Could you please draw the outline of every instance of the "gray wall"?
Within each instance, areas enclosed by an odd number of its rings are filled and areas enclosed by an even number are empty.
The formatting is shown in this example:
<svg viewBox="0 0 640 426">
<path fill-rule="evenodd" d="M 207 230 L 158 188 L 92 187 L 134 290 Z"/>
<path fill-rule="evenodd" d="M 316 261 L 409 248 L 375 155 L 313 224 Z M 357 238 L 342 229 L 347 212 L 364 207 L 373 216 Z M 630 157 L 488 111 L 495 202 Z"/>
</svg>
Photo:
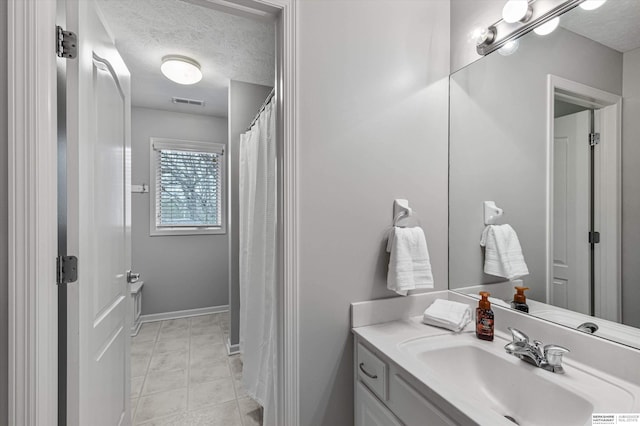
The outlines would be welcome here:
<svg viewBox="0 0 640 426">
<path fill-rule="evenodd" d="M 477 28 L 485 28 L 501 19 L 502 9 L 507 0 L 451 0 L 451 13 L 450 17 L 451 27 L 451 72 L 454 72 L 481 58 L 476 51 L 476 40 L 472 37 L 473 31 Z"/>
<path fill-rule="evenodd" d="M 228 223 L 229 237 L 229 294 L 230 316 L 230 343 L 234 345 L 239 343 L 239 231 L 238 225 L 239 213 L 239 148 L 240 135 L 245 132 L 272 88 L 270 87 L 231 80 L 229 90 L 229 116 L 228 120 L 229 132 L 229 146 L 228 153 L 230 181 L 228 186 L 230 190 L 230 198 L 229 209 L 231 213 Z"/>
<path fill-rule="evenodd" d="M 224 305 L 228 305 L 228 235 L 150 236 L 149 194 L 133 193 L 132 198 L 132 263 L 134 271 L 139 272 L 144 281 L 142 314 L 150 314 Z M 227 143 L 227 118 L 188 114 L 133 107 L 132 112 L 132 184 L 150 183 L 149 155 L 149 137 L 160 137 L 221 143 Z"/>
<path fill-rule="evenodd" d="M 640 328 L 640 310 L 638 306 L 640 299 L 640 265 L 637 260 L 640 252 L 640 122 L 638 118 L 640 114 L 640 48 L 623 54 L 623 104 L 622 167 L 623 171 L 622 180 L 622 192 L 622 283 L 623 323 Z"/>
<path fill-rule="evenodd" d="M 351 302 L 395 296 L 385 288 L 388 256 L 385 250 L 386 234 L 392 222 L 392 206 L 394 198 L 407 198 L 419 216 L 427 238 L 437 289 L 447 289 L 447 165 L 449 38 L 449 0 L 417 1 L 384 0 L 372 1 L 307 1 L 299 2 L 298 43 L 299 101 L 298 118 L 300 231 L 300 404 L 301 426 L 353 426 L 353 357 L 349 315 Z"/>
<path fill-rule="evenodd" d="M 7 102 L 7 10 L 7 2 L 0 0 L 0 136 L 1 145 L 0 150 L 0 344 L 0 424 L 7 424 L 8 420 L 8 296 L 8 196 L 7 190 L 8 168 L 7 160 L 8 138 L 7 117 L 8 113 Z"/>
<path fill-rule="evenodd" d="M 622 93 L 622 55 L 618 52 L 560 28 L 549 36 L 539 37 L 531 33 L 521 39 L 519 48 L 515 54 L 506 57 L 495 53 L 453 74 L 451 84 L 450 149 L 450 227 L 449 242 L 450 262 L 449 277 L 452 288 L 474 284 L 496 282 L 501 278 L 483 274 L 483 257 L 478 241 L 484 227 L 482 201 L 492 200 L 505 210 L 504 223 L 510 223 L 518 233 L 530 274 L 524 278 L 525 285 L 531 288 L 529 295 L 532 299 L 545 300 L 545 285 L 546 161 L 546 97 L 547 77 L 549 73 L 617 94 Z"/>
</svg>

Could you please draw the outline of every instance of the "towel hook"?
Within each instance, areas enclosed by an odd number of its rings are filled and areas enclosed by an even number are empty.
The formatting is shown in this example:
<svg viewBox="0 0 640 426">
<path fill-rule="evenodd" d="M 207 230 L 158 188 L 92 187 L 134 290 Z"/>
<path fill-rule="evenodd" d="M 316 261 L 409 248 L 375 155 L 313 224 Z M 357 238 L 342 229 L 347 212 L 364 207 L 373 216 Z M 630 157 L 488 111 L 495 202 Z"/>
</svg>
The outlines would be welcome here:
<svg viewBox="0 0 640 426">
<path fill-rule="evenodd" d="M 494 225 L 499 218 L 503 216 L 504 212 L 502 208 L 497 207 L 494 201 L 483 201 L 484 209 L 484 221 L 485 225 Z"/>
<path fill-rule="evenodd" d="M 408 200 L 404 199 L 395 199 L 394 201 L 393 224 L 393 226 L 398 226 L 398 224 L 401 219 L 405 219 L 413 216 L 414 213 L 412 209 L 409 205 Z"/>
</svg>

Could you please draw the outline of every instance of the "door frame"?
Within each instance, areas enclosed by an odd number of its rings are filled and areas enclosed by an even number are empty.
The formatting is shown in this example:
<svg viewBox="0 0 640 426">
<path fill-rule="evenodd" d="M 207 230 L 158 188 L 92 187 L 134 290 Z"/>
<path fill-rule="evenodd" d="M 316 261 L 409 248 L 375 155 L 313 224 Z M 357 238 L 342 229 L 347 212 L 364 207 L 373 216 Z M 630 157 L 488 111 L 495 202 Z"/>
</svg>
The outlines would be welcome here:
<svg viewBox="0 0 640 426">
<path fill-rule="evenodd" d="M 57 420 L 57 289 L 55 275 L 55 260 L 57 253 L 57 188 L 56 57 L 54 48 L 56 2 L 52 0 L 9 0 L 7 14 L 8 36 L 8 236 L 8 293 L 9 357 L 8 424 L 51 425 Z"/>
<path fill-rule="evenodd" d="M 29 426 L 57 426 L 57 291 L 55 272 L 55 261 L 57 253 L 57 126 L 56 59 L 55 50 L 56 0 L 8 0 L 8 206 L 9 380 L 8 423 Z M 299 314 L 298 301 L 299 271 L 297 119 L 297 13 L 295 0 L 231 0 L 240 7 L 278 8 L 278 43 L 281 53 L 276 65 L 278 110 L 278 125 L 282 135 L 279 157 L 281 200 L 279 236 L 280 248 L 279 337 L 279 389 L 278 424 L 295 425 L 299 423 Z"/>
<path fill-rule="evenodd" d="M 620 322 L 621 318 L 621 209 L 622 190 L 620 169 L 621 161 L 622 97 L 587 85 L 549 74 L 547 78 L 547 167 L 546 250 L 546 300 L 548 304 L 552 293 L 553 271 L 553 155 L 554 131 L 554 101 L 557 91 L 572 102 L 595 109 L 610 107 L 606 112 L 599 114 L 602 125 L 599 130 L 602 135 L 603 144 L 599 145 L 600 159 L 596 164 L 595 202 L 600 215 L 596 222 L 602 235 L 600 242 L 596 247 L 595 256 L 595 279 L 594 294 L 598 294 L 595 305 L 595 313 L 602 318 Z M 601 283 L 616 283 L 612 288 Z"/>
</svg>

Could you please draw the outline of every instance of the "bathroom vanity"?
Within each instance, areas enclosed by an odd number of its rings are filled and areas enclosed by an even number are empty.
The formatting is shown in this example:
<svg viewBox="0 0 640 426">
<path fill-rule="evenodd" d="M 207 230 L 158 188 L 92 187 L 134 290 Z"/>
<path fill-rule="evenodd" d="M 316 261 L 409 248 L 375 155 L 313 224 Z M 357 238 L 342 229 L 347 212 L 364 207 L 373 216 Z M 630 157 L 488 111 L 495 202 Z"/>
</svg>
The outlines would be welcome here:
<svg viewBox="0 0 640 426">
<path fill-rule="evenodd" d="M 640 9 L 638 0 L 594 1 L 510 1 L 525 6 L 519 19 L 487 21 L 478 30 L 478 54 L 496 51 L 453 73 L 450 78 L 448 291 L 352 304 L 356 425 L 367 425 L 592 425 L 592 414 L 630 414 L 622 422 L 594 423 L 640 425 L 640 265 L 636 258 L 640 248 L 639 124 L 640 106 Z M 458 334 L 422 324 L 422 312 L 437 298 L 466 303 L 476 310 L 478 291 L 488 291 L 494 299 L 495 337 L 491 343 L 477 339 L 472 326 Z M 514 232 L 505 239 L 499 260 L 481 237 L 495 225 L 507 225 Z M 528 314 L 510 309 L 515 286 L 527 287 Z M 515 252 L 523 258 L 518 271 L 509 270 Z"/>
<path fill-rule="evenodd" d="M 411 335 L 420 335 L 425 338 L 445 335 L 441 330 L 429 326 L 421 327 L 414 319 L 405 321 L 398 321 L 353 330 L 356 335 L 354 351 L 356 377 L 355 382 L 355 424 L 359 426 L 428 424 L 438 426 L 474 423 L 425 383 L 421 381 L 408 370 L 402 361 L 397 362 L 384 351 L 384 342 L 381 348 L 367 339 L 368 336 L 373 342 L 378 342 L 375 336 L 382 337 L 379 333 L 407 337 Z"/>
<path fill-rule="evenodd" d="M 535 425 L 592 425 L 592 413 L 640 413 L 640 351 L 507 309 L 495 306 L 496 330 L 493 342 L 478 340 L 470 325 L 461 334 L 422 324 L 422 312 L 437 298 L 466 302 L 475 309 L 476 300 L 447 290 L 398 298 L 356 303 L 351 306 L 354 341 L 355 424 L 359 426 L 382 425 Z M 504 347 L 513 340 L 508 326 L 514 327 L 547 344 L 556 344 L 571 348 L 563 363 L 564 374 L 558 374 L 532 365 L 506 352 Z"/>
</svg>

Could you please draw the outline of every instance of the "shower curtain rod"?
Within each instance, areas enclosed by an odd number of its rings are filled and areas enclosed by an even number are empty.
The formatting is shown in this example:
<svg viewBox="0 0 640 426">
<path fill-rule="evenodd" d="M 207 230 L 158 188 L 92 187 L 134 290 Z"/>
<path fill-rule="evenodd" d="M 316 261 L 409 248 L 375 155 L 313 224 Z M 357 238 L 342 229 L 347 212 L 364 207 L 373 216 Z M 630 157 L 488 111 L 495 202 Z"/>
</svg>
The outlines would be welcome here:
<svg viewBox="0 0 640 426">
<path fill-rule="evenodd" d="M 251 129 L 258 119 L 260 115 L 271 100 L 273 97 L 275 93 L 275 86 L 270 92 L 258 111 L 255 117 L 251 122 L 250 126 L 245 130 L 247 131 L 251 130 Z"/>
</svg>

